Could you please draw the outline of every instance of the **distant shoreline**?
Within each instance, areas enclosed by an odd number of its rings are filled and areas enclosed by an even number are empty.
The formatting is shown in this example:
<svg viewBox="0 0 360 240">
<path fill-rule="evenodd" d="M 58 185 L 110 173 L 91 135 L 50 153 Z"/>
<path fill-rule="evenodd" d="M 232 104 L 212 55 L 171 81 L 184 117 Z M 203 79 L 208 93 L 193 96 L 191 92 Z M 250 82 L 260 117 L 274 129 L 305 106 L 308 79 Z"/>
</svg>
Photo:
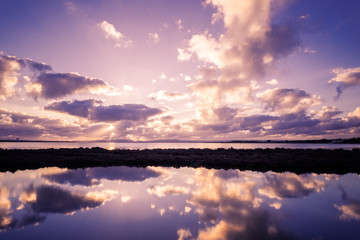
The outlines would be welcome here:
<svg viewBox="0 0 360 240">
<path fill-rule="evenodd" d="M 97 142 L 106 143 L 231 143 L 282 143 L 280 144 L 287 143 L 292 144 L 296 143 L 317 144 L 321 143 L 322 144 L 360 144 L 360 138 L 356 138 L 342 139 L 329 139 L 307 140 L 241 140 L 219 141 L 187 141 L 175 139 L 160 140 L 150 141 L 136 141 L 122 140 L 106 141 L 102 140 L 86 141 L 55 141 L 33 140 L 18 140 L 4 139 L 0 139 L 0 142 L 45 142 L 74 143 L 93 143 Z"/>
<path fill-rule="evenodd" d="M 297 173 L 334 173 L 338 174 L 353 173 L 360 173 L 360 149 L 347 150 L 339 149 L 330 150 L 324 149 L 287 149 L 283 148 L 267 149 L 218 149 L 214 150 L 208 149 L 179 149 L 125 150 L 108 150 L 100 148 L 76 148 L 74 149 L 54 149 L 22 150 L 16 149 L 8 150 L 0 149 L 0 172 L 11 171 L 49 167 L 72 168 L 102 167 L 115 166 L 129 166 L 140 167 L 153 166 L 176 167 L 201 167 L 221 169 L 231 169 L 250 170 L 262 172 L 270 171 L 279 172 L 283 172 L 287 171 Z"/>
</svg>

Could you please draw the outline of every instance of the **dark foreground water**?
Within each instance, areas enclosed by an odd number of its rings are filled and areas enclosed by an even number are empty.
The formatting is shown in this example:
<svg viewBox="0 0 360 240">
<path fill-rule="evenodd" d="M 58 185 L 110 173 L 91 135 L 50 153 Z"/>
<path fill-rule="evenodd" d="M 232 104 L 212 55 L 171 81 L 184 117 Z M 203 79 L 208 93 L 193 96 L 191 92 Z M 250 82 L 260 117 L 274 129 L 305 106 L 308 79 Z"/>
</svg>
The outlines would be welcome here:
<svg viewBox="0 0 360 240">
<path fill-rule="evenodd" d="M 215 170 L 184 168 L 177 169 L 156 167 L 141 168 L 111 167 L 72 170 L 53 168 L 0 173 L 0 239 L 184 239 L 307 239 L 316 240 L 325 239 L 360 239 L 360 176 L 355 174 L 339 175 L 294 174 L 290 173 L 263 173 L 233 170 Z"/>
</svg>

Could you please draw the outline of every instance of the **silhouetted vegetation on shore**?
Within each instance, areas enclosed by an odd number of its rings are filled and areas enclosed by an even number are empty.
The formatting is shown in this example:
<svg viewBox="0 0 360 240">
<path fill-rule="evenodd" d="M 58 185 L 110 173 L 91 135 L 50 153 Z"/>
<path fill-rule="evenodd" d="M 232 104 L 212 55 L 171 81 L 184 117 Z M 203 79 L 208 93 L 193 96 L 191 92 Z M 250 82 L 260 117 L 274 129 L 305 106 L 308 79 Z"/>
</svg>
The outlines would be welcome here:
<svg viewBox="0 0 360 240">
<path fill-rule="evenodd" d="M 360 149 L 346 150 L 338 149 L 332 150 L 318 149 L 314 150 L 310 149 L 285 149 L 281 148 L 269 149 L 218 149 L 214 150 L 208 149 L 164 149 L 142 150 L 108 150 L 100 148 L 78 148 L 74 149 L 69 149 L 9 150 L 0 149 L 0 171 L 13 171 L 25 169 L 34 169 L 53 166 L 71 168 L 79 168 L 105 166 L 135 166 L 139 167 L 152 166 L 193 167 L 251 170 L 264 172 L 269 171 L 281 172 L 288 171 L 296 173 L 314 172 L 317 173 L 333 173 L 342 174 L 351 172 L 354 173 L 360 173 Z"/>
</svg>

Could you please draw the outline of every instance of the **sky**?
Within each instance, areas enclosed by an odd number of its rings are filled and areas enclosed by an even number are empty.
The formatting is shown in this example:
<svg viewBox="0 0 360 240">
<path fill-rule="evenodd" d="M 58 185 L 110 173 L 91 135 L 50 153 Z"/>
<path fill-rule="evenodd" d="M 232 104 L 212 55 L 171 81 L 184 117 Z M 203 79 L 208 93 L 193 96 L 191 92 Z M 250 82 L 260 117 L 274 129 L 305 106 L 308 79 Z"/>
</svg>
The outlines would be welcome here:
<svg viewBox="0 0 360 240">
<path fill-rule="evenodd" d="M 356 0 L 171 0 L 51 0 L 0 0 L 0 139 L 55 140 L 74 140 L 83 141 L 94 140 L 117 141 L 121 140 L 144 141 L 176 139 L 194 141 L 263 140 L 342 138 L 360 137 L 360 2 Z"/>
</svg>

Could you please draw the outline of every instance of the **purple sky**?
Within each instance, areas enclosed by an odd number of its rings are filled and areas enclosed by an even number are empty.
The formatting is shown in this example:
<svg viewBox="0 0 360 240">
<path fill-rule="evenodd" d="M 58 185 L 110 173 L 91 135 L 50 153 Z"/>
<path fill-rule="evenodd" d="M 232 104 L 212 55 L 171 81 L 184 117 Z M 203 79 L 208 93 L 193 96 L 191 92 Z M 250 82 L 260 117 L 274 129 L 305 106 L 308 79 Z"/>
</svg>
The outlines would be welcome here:
<svg viewBox="0 0 360 240">
<path fill-rule="evenodd" d="M 33 0 L 2 0 L 0 6 L 0 139 L 83 140 L 149 140 L 172 139 L 192 140 L 279 139 L 311 139 L 360 137 L 360 2 L 356 0 L 341 1 L 279 0 L 181 0 L 110 0 L 106 1 L 92 0 L 63 1 Z"/>
</svg>

